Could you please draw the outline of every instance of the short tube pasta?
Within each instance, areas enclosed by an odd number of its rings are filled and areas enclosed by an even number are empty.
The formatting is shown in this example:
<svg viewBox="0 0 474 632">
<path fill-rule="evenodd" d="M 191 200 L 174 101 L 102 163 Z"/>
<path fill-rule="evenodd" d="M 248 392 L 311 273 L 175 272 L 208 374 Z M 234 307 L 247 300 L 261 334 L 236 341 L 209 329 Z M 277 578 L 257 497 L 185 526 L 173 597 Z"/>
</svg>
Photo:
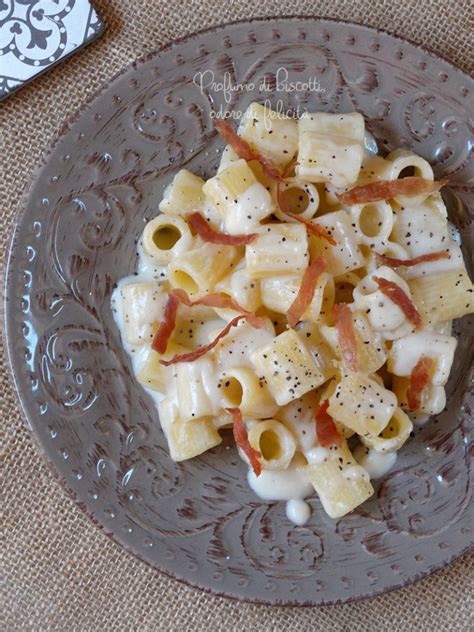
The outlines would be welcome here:
<svg viewBox="0 0 474 632">
<path fill-rule="evenodd" d="M 261 279 L 261 292 L 262 302 L 265 307 L 276 312 L 283 314 L 287 313 L 298 292 L 303 277 L 289 276 L 272 277 Z M 332 275 L 322 273 L 318 278 L 312 301 L 304 313 L 302 318 L 313 322 L 326 320 L 330 316 L 332 307 L 334 303 L 335 290 L 334 281 Z"/>
<path fill-rule="evenodd" d="M 315 418 L 315 414 L 319 404 L 320 398 L 315 392 L 311 392 L 298 399 L 291 402 L 279 410 L 278 415 L 278 420 L 285 424 L 291 430 L 296 442 L 296 449 L 304 454 L 312 449 L 317 441 L 316 435 Z"/>
<path fill-rule="evenodd" d="M 281 194 L 285 198 L 289 210 L 294 213 L 305 219 L 310 220 L 317 214 L 319 206 L 319 193 L 316 187 L 312 183 L 306 182 L 302 182 L 296 178 L 289 178 L 281 187 Z M 296 221 L 289 218 L 278 206 L 274 214 L 283 221 Z"/>
<path fill-rule="evenodd" d="M 446 404 L 446 394 L 444 386 L 437 386 L 429 383 L 422 391 L 420 404 L 416 411 L 411 411 L 407 398 L 407 392 L 409 384 L 409 379 L 404 377 L 393 376 L 392 383 L 392 389 L 398 400 L 400 408 L 408 412 L 412 412 L 423 413 L 429 415 L 435 415 L 441 413 Z"/>
<path fill-rule="evenodd" d="M 373 493 L 373 489 L 366 471 L 354 459 L 345 441 L 340 448 L 327 449 L 320 452 L 314 462 L 307 466 L 308 476 L 316 491 L 327 514 L 332 518 L 338 518 L 346 514 L 369 498 Z"/>
<path fill-rule="evenodd" d="M 190 350 L 190 349 L 171 341 L 165 353 L 161 354 L 149 348 L 145 357 L 141 363 L 137 375 L 137 380 L 144 386 L 155 391 L 164 392 L 169 388 L 173 373 L 173 368 L 162 365 L 160 361 L 163 359 L 168 360 L 174 355 L 180 353 L 184 353 Z"/>
<path fill-rule="evenodd" d="M 266 188 L 258 181 L 250 167 L 245 160 L 239 159 L 210 179 L 203 185 L 203 191 L 206 196 L 221 213 L 227 232 L 231 234 L 248 233 L 252 232 L 259 226 L 259 222 L 272 213 L 276 206 Z"/>
<path fill-rule="evenodd" d="M 322 215 L 317 218 L 317 223 L 328 231 L 331 237 L 336 241 L 336 245 L 332 246 L 324 239 L 315 235 L 310 235 L 309 240 L 309 249 L 311 257 L 324 256 L 333 275 L 336 276 L 356 270 L 364 266 L 364 258 L 358 244 L 357 236 L 351 221 L 350 215 L 344 211 L 336 211 Z"/>
<path fill-rule="evenodd" d="M 373 277 L 380 277 L 392 282 L 399 286 L 409 298 L 411 296 L 410 288 L 406 281 L 393 270 L 385 265 L 376 269 L 364 278 L 355 288 L 353 293 L 355 309 L 365 312 L 372 328 L 382 334 L 386 339 L 391 340 L 404 336 L 413 331 L 413 326 L 407 319 L 401 308 L 383 294 Z"/>
<path fill-rule="evenodd" d="M 286 224 L 269 224 L 260 228 L 256 239 L 250 244 L 246 246 L 246 266 L 251 278 L 257 279 L 271 276 L 287 274 L 302 274 L 308 264 L 308 241 L 305 227 L 300 224 Z"/>
<path fill-rule="evenodd" d="M 430 205 L 427 202 L 416 206 L 404 207 L 396 212 L 395 219 L 391 236 L 391 240 L 403 247 L 410 257 L 417 257 L 428 253 L 443 250 L 449 245 L 448 227 L 446 218 Z"/>
<path fill-rule="evenodd" d="M 165 190 L 164 197 L 159 206 L 160 211 L 169 215 L 180 216 L 203 208 L 205 201 L 205 197 L 203 191 L 204 180 L 185 169 L 181 169 L 176 175 L 171 183 Z"/>
<path fill-rule="evenodd" d="M 414 175 L 423 179 L 432 181 L 434 177 L 433 171 L 431 165 L 421 157 L 407 150 L 400 149 L 390 152 L 386 159 L 386 168 L 385 179 L 394 180 L 400 177 L 405 177 L 405 175 Z M 408 204 L 411 205 L 422 202 L 426 199 L 427 195 L 420 195 L 408 198 L 404 196 L 396 196 L 395 199 L 399 204 L 403 206 Z"/>
<path fill-rule="evenodd" d="M 263 421 L 253 423 L 249 429 L 248 434 L 250 445 L 261 454 L 260 459 L 266 469 L 273 470 L 279 470 L 286 469 L 290 463 L 295 453 L 296 443 L 292 434 L 285 425 L 274 419 L 267 419 Z"/>
<path fill-rule="evenodd" d="M 211 359 L 203 357 L 191 362 L 183 362 L 176 365 L 172 374 L 173 384 L 176 394 L 179 416 L 183 422 L 217 414 L 220 408 L 218 404 L 219 398 L 215 363 Z"/>
<path fill-rule="evenodd" d="M 454 354 L 458 341 L 453 337 L 440 334 L 434 331 L 426 330 L 409 335 L 394 341 L 388 355 L 388 369 L 392 374 L 403 377 L 409 377 L 417 362 L 423 357 L 429 357 L 435 361 L 435 369 L 430 381 L 434 385 L 442 386 L 446 384 L 454 358 Z"/>
<path fill-rule="evenodd" d="M 243 114 L 239 128 L 239 135 L 258 151 L 266 155 L 278 166 L 283 168 L 291 161 L 298 151 L 298 124 L 295 119 L 272 111 L 271 109 L 258 103 L 252 103 Z"/>
<path fill-rule="evenodd" d="M 399 408 L 397 408 L 386 426 L 378 436 L 361 436 L 362 443 L 378 452 L 385 452 L 389 453 L 400 449 L 409 437 L 413 427 L 413 425 L 408 415 Z"/>
<path fill-rule="evenodd" d="M 149 281 L 141 281 L 122 284 L 119 289 L 121 301 L 121 309 L 124 325 L 124 336 L 127 342 L 136 345 L 141 345 L 149 342 L 153 339 L 154 331 L 154 323 L 162 318 L 165 306 L 166 296 L 162 289 L 155 284 Z"/>
<path fill-rule="evenodd" d="M 193 242 L 193 237 L 187 223 L 180 217 L 162 214 L 149 222 L 146 226 L 142 238 L 142 246 L 145 253 L 155 262 L 161 265 L 169 263 L 174 258 L 184 253 L 189 250 Z"/>
<path fill-rule="evenodd" d="M 331 416 L 353 430 L 361 436 L 376 436 L 385 428 L 392 416 L 397 406 L 397 398 L 393 393 L 379 384 L 375 380 L 360 374 L 343 376 L 330 399 L 328 411 Z"/>
<path fill-rule="evenodd" d="M 160 422 L 167 440 L 171 458 L 177 462 L 191 459 L 220 444 L 222 439 L 215 427 L 212 418 L 203 418 L 195 419 L 184 422 L 179 418 L 177 407 L 173 400 L 166 398 L 159 402 L 158 407 L 160 418 Z"/>
<path fill-rule="evenodd" d="M 259 418 L 263 418 L 270 417 L 276 413 L 279 407 L 275 402 L 269 391 L 267 386 L 263 380 L 258 378 L 254 372 L 249 367 L 236 367 L 225 370 L 219 377 L 217 385 L 221 392 L 223 408 L 235 407 L 239 407 L 243 415 Z"/>
<path fill-rule="evenodd" d="M 169 281 L 173 287 L 183 289 L 192 296 L 202 295 L 213 289 L 216 283 L 228 272 L 233 268 L 238 257 L 238 249 L 232 246 L 222 246 L 210 243 L 205 243 L 183 254 L 171 261 L 169 267 Z"/>
<path fill-rule="evenodd" d="M 387 359 L 387 345 L 383 335 L 372 328 L 369 323 L 366 314 L 361 312 L 355 312 L 353 316 L 355 333 L 357 342 L 357 354 L 360 370 L 364 373 L 373 374 L 381 368 L 385 363 Z"/>
<path fill-rule="evenodd" d="M 272 111 L 267 104 L 250 103 L 240 123 L 215 121 L 215 128 L 225 142 L 218 170 L 203 179 L 181 168 L 166 189 L 159 208 L 162 213 L 147 223 L 139 244 L 137 273 L 119 282 L 112 295 L 112 310 L 136 378 L 156 403 L 160 422 L 173 460 L 184 461 L 220 445 L 223 436 L 233 441 L 249 469 L 247 482 L 255 494 L 265 500 L 299 500 L 288 506 L 287 517 L 302 525 L 294 513 L 306 497 L 316 493 L 329 517 L 337 520 L 365 502 L 374 492 L 370 478 L 383 476 L 397 460 L 396 454 L 409 439 L 414 423 L 444 410 L 457 345 L 452 320 L 474 312 L 474 289 L 465 266 L 458 232 L 448 221 L 447 210 L 428 161 L 403 148 L 382 158 L 359 113 L 305 113 L 297 120 Z M 410 194 L 394 196 L 400 189 Z"/>
<path fill-rule="evenodd" d="M 269 389 L 278 405 L 282 406 L 324 383 L 327 379 L 321 371 L 310 352 L 303 341 L 294 330 L 289 330 L 274 338 L 272 343 L 254 351 L 249 356 L 257 374 L 265 379 Z"/>
<path fill-rule="evenodd" d="M 413 299 L 418 306 L 425 321 L 430 325 L 434 325 L 459 318 L 474 311 L 474 294 L 473 285 L 465 269 L 460 268 L 433 276 L 423 276 L 408 280 Z"/>
<path fill-rule="evenodd" d="M 299 150 L 296 171 L 297 176 L 304 180 L 312 182 L 330 182 L 339 187 L 344 187 L 352 184 L 356 181 L 359 174 L 363 158 L 364 124 L 363 118 L 358 114 L 336 115 L 318 112 L 316 113 L 304 113 L 299 120 Z"/>
<path fill-rule="evenodd" d="M 251 278 L 245 266 L 243 261 L 234 268 L 220 281 L 216 284 L 215 289 L 218 292 L 222 292 L 232 297 L 240 306 L 249 311 L 256 312 L 262 304 L 260 282 Z"/>
<path fill-rule="evenodd" d="M 351 207 L 350 212 L 356 238 L 358 243 L 367 245 L 379 252 L 386 248 L 394 222 L 394 215 L 391 206 L 386 202 L 382 201 L 356 205 Z"/>
</svg>

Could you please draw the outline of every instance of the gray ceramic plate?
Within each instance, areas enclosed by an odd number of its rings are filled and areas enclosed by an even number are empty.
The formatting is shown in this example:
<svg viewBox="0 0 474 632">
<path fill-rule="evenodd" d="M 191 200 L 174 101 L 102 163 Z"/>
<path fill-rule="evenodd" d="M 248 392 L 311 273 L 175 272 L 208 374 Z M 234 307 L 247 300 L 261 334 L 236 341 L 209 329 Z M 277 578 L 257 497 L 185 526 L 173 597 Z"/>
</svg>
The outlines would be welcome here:
<svg viewBox="0 0 474 632">
<path fill-rule="evenodd" d="M 94 96 L 67 125 L 37 173 L 25 199 L 11 249 L 7 281 L 7 342 L 17 388 L 30 427 L 57 473 L 80 506 L 107 534 L 153 566 L 185 582 L 228 596 L 274 604 L 317 604 L 348 601 L 402 586 L 450 562 L 472 545 L 468 449 L 468 390 L 473 340 L 468 318 L 456 324 L 456 333 L 463 336 L 448 387 L 449 408 L 416 434 L 403 450 L 395 470 L 378 484 L 375 497 L 354 514 L 335 522 L 325 516 L 317 500 L 312 499 L 313 517 L 305 528 L 288 523 L 282 505 L 263 503 L 247 489 L 244 464 L 226 444 L 191 462 L 174 464 L 168 456 L 155 409 L 135 381 L 111 317 L 109 298 L 115 281 L 135 270 L 135 245 L 146 220 L 155 214 L 163 189 L 179 166 L 207 175 L 215 171 L 221 145 L 209 121 L 210 108 L 242 109 L 259 96 L 258 85 L 265 76 L 272 104 L 281 98 L 284 107 L 362 112 L 383 148 L 411 147 L 435 165 L 436 176 L 450 177 L 452 195 L 467 203 L 474 168 L 469 153 L 473 140 L 467 116 L 473 98 L 474 82 L 461 71 L 426 50 L 382 32 L 355 25 L 312 18 L 286 18 L 239 23 L 213 29 L 172 44 L 129 67 Z M 219 83 L 226 72 L 233 82 L 256 85 L 253 91 L 234 92 L 228 104 L 221 90 L 200 90 L 192 81 L 196 72 L 210 69 Z M 288 81 L 318 80 L 322 90 L 275 91 L 275 74 L 281 66 L 288 70 Z M 452 203 L 452 217 L 461 229 L 468 249 L 469 214 L 466 205 Z"/>
</svg>

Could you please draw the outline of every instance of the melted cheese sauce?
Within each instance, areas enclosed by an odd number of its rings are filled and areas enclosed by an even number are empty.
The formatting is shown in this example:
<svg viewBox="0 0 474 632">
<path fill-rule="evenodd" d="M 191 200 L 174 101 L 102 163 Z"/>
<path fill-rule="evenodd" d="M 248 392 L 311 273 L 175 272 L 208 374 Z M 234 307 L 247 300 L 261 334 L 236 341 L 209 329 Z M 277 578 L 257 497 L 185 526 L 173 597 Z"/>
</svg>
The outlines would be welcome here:
<svg viewBox="0 0 474 632">
<path fill-rule="evenodd" d="M 251 468 L 249 470 L 247 478 L 249 485 L 256 495 L 263 499 L 272 501 L 302 499 L 314 494 L 314 489 L 303 469 L 293 463 L 285 470 L 263 470 L 258 478 Z"/>
<path fill-rule="evenodd" d="M 293 500 L 289 500 L 286 504 L 286 515 L 289 520 L 295 524 L 299 526 L 303 526 L 307 522 L 311 515 L 311 509 L 307 502 L 303 500 L 295 499 Z"/>
<path fill-rule="evenodd" d="M 386 475 L 394 466 L 397 460 L 397 452 L 387 453 L 378 452 L 371 448 L 367 448 L 360 444 L 354 451 L 354 457 L 359 464 L 368 474 L 371 479 L 377 479 Z"/>
<path fill-rule="evenodd" d="M 251 233 L 258 226 L 260 221 L 272 213 L 275 207 L 270 194 L 261 183 L 257 182 L 250 186 L 247 190 L 238 197 L 232 216 L 226 214 L 225 223 L 227 231 L 231 234 Z"/>
</svg>

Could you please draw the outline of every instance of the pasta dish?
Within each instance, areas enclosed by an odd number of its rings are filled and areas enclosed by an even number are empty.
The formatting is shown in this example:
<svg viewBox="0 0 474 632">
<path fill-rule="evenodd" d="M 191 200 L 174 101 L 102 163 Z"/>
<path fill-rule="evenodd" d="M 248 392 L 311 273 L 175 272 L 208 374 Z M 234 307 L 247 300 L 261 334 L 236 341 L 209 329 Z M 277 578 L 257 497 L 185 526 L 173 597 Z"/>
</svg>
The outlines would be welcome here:
<svg viewBox="0 0 474 632">
<path fill-rule="evenodd" d="M 380 156 L 360 114 L 305 113 L 299 120 L 284 117 L 255 102 L 244 113 L 237 132 L 225 120 L 214 123 L 225 144 L 218 171 L 206 181 L 182 168 L 166 189 L 156 217 L 147 223 L 138 244 L 139 272 L 120 281 L 112 297 L 113 311 L 137 379 L 156 403 L 171 457 L 176 461 L 188 460 L 222 443 L 221 432 L 232 431 L 239 454 L 248 466 L 248 484 L 261 499 L 287 501 L 287 518 L 304 525 L 311 513 L 304 499 L 316 493 L 330 518 L 340 518 L 367 500 L 375 492 L 370 480 L 387 474 L 416 425 L 441 412 L 446 404 L 445 390 L 457 343 L 451 332 L 452 320 L 474 311 L 473 286 L 466 271 L 456 231 L 449 222 L 440 190 L 445 183 L 435 179 L 429 162 L 404 149 Z"/>
</svg>

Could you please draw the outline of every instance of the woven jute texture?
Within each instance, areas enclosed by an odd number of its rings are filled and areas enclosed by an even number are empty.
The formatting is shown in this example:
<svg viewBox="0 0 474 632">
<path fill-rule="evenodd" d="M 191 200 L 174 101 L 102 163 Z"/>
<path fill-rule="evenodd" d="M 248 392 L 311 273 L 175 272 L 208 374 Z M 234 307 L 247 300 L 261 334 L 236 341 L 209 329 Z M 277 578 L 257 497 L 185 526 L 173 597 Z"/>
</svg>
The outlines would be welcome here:
<svg viewBox="0 0 474 632">
<path fill-rule="evenodd" d="M 1 630 L 174 630 L 338 631 L 427 630 L 468 630 L 472 624 L 472 600 L 473 557 L 465 557 L 446 569 L 409 587 L 368 601 L 318 609 L 287 609 L 243 604 L 208 595 L 172 580 L 139 562 L 104 536 L 66 496 L 31 440 L 16 402 L 5 360 L 0 365 L 0 422 L 2 426 L 2 482 Z M 406 0 L 397 3 L 392 0 L 317 1 L 267 0 L 214 1 L 98 0 L 94 3 L 106 24 L 106 33 L 102 38 L 0 105 L 0 249 L 5 254 L 21 195 L 42 152 L 67 117 L 105 81 L 130 61 L 177 37 L 218 23 L 264 15 L 313 14 L 347 19 L 379 27 L 424 44 L 468 71 L 472 69 L 472 0 Z"/>
</svg>

